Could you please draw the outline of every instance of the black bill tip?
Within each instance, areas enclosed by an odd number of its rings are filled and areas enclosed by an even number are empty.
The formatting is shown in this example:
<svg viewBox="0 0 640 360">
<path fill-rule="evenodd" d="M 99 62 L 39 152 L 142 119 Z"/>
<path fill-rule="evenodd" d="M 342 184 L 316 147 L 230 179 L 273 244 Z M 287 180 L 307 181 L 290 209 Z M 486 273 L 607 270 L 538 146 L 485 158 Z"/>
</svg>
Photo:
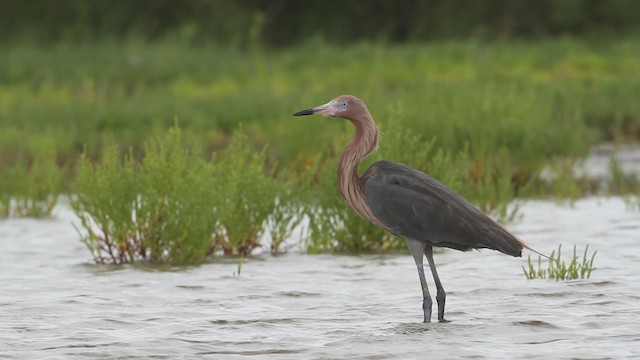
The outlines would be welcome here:
<svg viewBox="0 0 640 360">
<path fill-rule="evenodd" d="M 293 114 L 293 116 L 299 116 L 310 115 L 314 114 L 314 110 L 312 109 L 303 109 L 305 110 L 301 110 Z"/>
</svg>

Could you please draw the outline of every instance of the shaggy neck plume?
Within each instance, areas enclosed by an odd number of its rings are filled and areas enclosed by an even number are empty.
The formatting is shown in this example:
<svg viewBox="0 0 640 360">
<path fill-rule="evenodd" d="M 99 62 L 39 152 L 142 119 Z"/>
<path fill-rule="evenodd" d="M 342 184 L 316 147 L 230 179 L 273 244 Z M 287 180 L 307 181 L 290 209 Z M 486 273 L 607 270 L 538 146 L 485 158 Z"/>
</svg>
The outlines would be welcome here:
<svg viewBox="0 0 640 360">
<path fill-rule="evenodd" d="M 366 219 L 384 228 L 384 226 L 373 213 L 366 201 L 362 180 L 358 173 L 358 166 L 361 161 L 376 150 L 378 143 L 378 129 L 368 111 L 348 119 L 355 125 L 355 136 L 345 147 L 340 157 L 338 167 L 338 186 L 341 194 L 352 207 L 357 212 Z"/>
</svg>

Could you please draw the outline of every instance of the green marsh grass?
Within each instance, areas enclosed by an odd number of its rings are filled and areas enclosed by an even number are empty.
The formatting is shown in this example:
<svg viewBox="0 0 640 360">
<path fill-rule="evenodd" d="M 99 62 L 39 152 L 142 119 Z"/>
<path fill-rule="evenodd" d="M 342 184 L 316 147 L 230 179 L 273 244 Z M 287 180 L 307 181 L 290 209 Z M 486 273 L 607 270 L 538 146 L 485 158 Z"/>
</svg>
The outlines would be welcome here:
<svg viewBox="0 0 640 360">
<path fill-rule="evenodd" d="M 597 188 L 591 184 L 588 180 L 582 177 L 576 176 L 574 170 L 580 162 L 578 159 L 553 157 L 548 161 L 544 176 L 540 176 L 534 179 L 537 195 L 544 196 L 552 195 L 555 201 L 561 203 L 572 203 L 581 197 L 596 192 Z"/>
<path fill-rule="evenodd" d="M 67 130 L 63 134 L 79 145 L 100 141 L 104 132 L 113 133 L 124 148 L 144 142 L 150 126 L 157 123 L 169 127 L 174 116 L 181 118 L 181 126 L 202 134 L 201 142 L 211 130 L 230 132 L 243 123 L 253 142 L 270 144 L 270 154 L 289 163 L 301 154 L 314 155 L 338 129 L 313 120 L 291 120 L 288 115 L 300 107 L 326 100 L 340 93 L 353 93 L 366 100 L 377 121 L 390 117 L 389 105 L 400 103 L 404 106 L 403 126 L 416 133 L 438 137 L 438 146 L 455 152 L 467 145 L 472 157 L 480 157 L 502 147 L 506 148 L 524 176 L 536 170 L 542 159 L 550 155 L 582 155 L 589 145 L 602 138 L 633 136 L 639 120 L 640 108 L 632 96 L 640 90 L 640 64 L 635 55 L 636 40 L 626 40 L 610 43 L 592 43 L 572 38 L 531 43 L 508 42 L 504 43 L 453 42 L 404 45 L 358 44 L 345 49 L 317 43 L 284 50 L 243 52 L 237 49 L 164 42 L 148 44 L 131 42 L 120 45 L 107 42 L 70 47 L 62 44 L 43 48 L 27 45 L 4 45 L 0 50 L 9 56 L 0 58 L 0 99 L 8 124 L 31 134 L 46 124 Z"/>
<path fill-rule="evenodd" d="M 218 194 L 218 202 L 214 204 L 218 227 L 214 236 L 214 251 L 219 249 L 226 255 L 250 254 L 253 249 L 260 246 L 260 239 L 264 234 L 269 218 L 277 207 L 277 182 L 266 169 L 266 156 L 264 151 L 255 151 L 247 146 L 247 137 L 240 133 L 236 133 L 227 149 L 218 153 L 210 164 L 214 170 L 215 179 L 212 183 L 213 187 L 202 189 L 202 191 L 212 191 Z"/>
<path fill-rule="evenodd" d="M 176 265 L 201 263 L 207 256 L 217 254 L 245 256 L 261 244 L 260 239 L 267 231 L 273 236 L 271 247 L 274 252 L 297 224 L 299 211 L 287 212 L 293 207 L 294 196 L 290 196 L 283 183 L 277 182 L 267 168 L 264 152 L 255 152 L 247 146 L 247 137 L 236 132 L 227 148 L 214 154 L 209 158 L 175 126 L 161 137 L 146 142 L 140 162 L 134 159 L 131 151 L 124 154 L 116 144 L 106 147 L 98 164 L 93 162 L 84 154 L 79 162 L 72 206 L 80 220 L 79 233 L 98 263 L 156 262 Z"/>
<path fill-rule="evenodd" d="M 0 168 L 0 218 L 7 217 L 43 217 L 50 216 L 63 189 L 63 183 L 66 176 L 66 168 L 57 163 L 54 139 L 46 136 L 32 136 L 22 146 L 12 163 Z"/>
<path fill-rule="evenodd" d="M 202 262 L 211 245 L 212 235 L 216 228 L 214 209 L 217 193 L 209 188 L 214 176 L 212 168 L 197 151 L 183 146 L 180 130 L 173 128 L 163 138 L 153 139 L 146 143 L 143 162 L 134 161 L 131 151 L 123 155 L 117 145 L 108 146 L 98 164 L 94 164 L 83 154 L 78 166 L 74 197 L 70 203 L 80 220 L 81 234 L 83 240 L 93 255 L 96 262 L 117 264 L 143 261 L 148 262 L 168 263 L 176 265 Z"/>
<path fill-rule="evenodd" d="M 95 228 L 93 221 L 118 236 L 125 259 L 200 261 L 204 241 L 174 256 L 165 240 L 145 245 L 144 255 L 132 253 L 126 242 L 136 238 L 136 245 L 178 231 L 176 223 L 145 232 L 145 240 L 124 230 L 141 225 L 133 215 L 142 210 L 148 225 L 168 221 L 192 222 L 205 216 L 179 210 L 179 219 L 169 220 L 163 216 L 177 210 L 196 193 L 191 187 L 210 195 L 212 237 L 206 252 L 236 255 L 249 253 L 268 238 L 270 250 L 276 254 L 302 218 L 310 220 L 310 231 L 303 235 L 304 249 L 310 252 L 371 251 L 403 247 L 403 243 L 357 217 L 339 196 L 334 179 L 338 154 L 353 133 L 351 125 L 342 120 L 314 117 L 292 118 L 293 111 L 321 103 L 341 93 L 352 93 L 365 100 L 384 133 L 379 151 L 361 167 L 382 158 L 407 163 L 441 180 L 501 222 L 517 217 L 517 208 L 507 205 L 522 197 L 580 197 L 593 189 L 568 175 L 549 185 L 536 180 L 541 169 L 553 159 L 579 159 L 587 154 L 589 146 L 604 140 L 631 141 L 639 139 L 640 103 L 634 99 L 640 91 L 640 61 L 637 56 L 638 39 L 603 42 L 562 38 L 537 42 L 499 42 L 453 41 L 399 45 L 360 43 L 346 48 L 315 42 L 288 49 L 270 50 L 194 45 L 171 41 L 114 43 L 107 41 L 69 45 L 0 44 L 0 95 L 0 173 L 30 168 L 27 158 L 21 158 L 14 139 L 52 138 L 50 155 L 58 167 L 43 167 L 47 179 L 63 178 L 63 190 L 82 200 L 88 227 Z M 190 138 L 187 154 L 167 153 L 168 139 L 157 142 L 178 116 L 182 133 Z M 189 166 L 171 163 L 181 161 L 203 170 L 192 179 L 172 180 L 164 165 L 191 175 Z M 19 188 L 3 184 L 0 203 L 21 196 Z M 620 192 L 635 191 L 637 184 L 611 187 Z M 110 200 L 114 203 L 114 214 L 101 214 Z M 234 133 L 245 139 L 230 141 Z M 157 158 L 145 159 L 149 151 Z M 138 196 L 148 197 L 140 204 Z"/>
<path fill-rule="evenodd" d="M 626 174 L 623 170 L 616 156 L 611 156 L 610 161 L 609 170 L 610 178 L 607 184 L 609 194 L 640 194 L 640 183 L 638 177 L 633 174 Z"/>
<path fill-rule="evenodd" d="M 568 263 L 562 258 L 562 245 L 559 245 L 557 251 L 553 251 L 547 260 L 547 268 L 543 267 L 543 261 L 541 256 L 538 256 L 537 265 L 534 263 L 529 255 L 527 267 L 523 267 L 524 276 L 528 279 L 546 279 L 565 280 L 586 279 L 590 278 L 591 273 L 595 270 L 594 261 L 597 251 L 589 255 L 589 247 L 587 244 L 581 258 L 579 257 L 575 244 L 573 248 L 573 253 Z"/>
<path fill-rule="evenodd" d="M 217 133 L 230 134 L 241 122 L 255 149 L 269 143 L 268 157 L 276 159 L 281 166 L 292 168 L 322 152 L 327 142 L 341 132 L 341 127 L 318 119 L 291 119 L 288 115 L 300 107 L 324 101 L 340 93 L 353 93 L 366 100 L 377 121 L 383 123 L 394 116 L 394 105 L 402 104 L 401 128 L 437 140 L 436 146 L 455 154 L 467 147 L 470 158 L 477 160 L 505 148 L 516 179 L 525 182 L 552 156 L 574 157 L 586 154 L 589 145 L 603 139 L 632 137 L 640 121 L 640 108 L 631 96 L 640 90 L 640 64 L 633 50 L 638 44 L 634 39 L 610 43 L 591 43 L 574 38 L 530 43 L 511 42 L 503 43 L 455 42 L 403 45 L 359 44 L 346 48 L 315 44 L 274 51 L 253 50 L 249 53 L 238 49 L 188 45 L 174 42 L 113 44 L 109 42 L 71 46 L 62 44 L 45 47 L 26 45 L 0 45 L 0 51 L 8 56 L 0 58 L 0 108 L 7 117 L 0 127 L 13 127 L 28 137 L 52 126 L 61 142 L 81 152 L 83 144 L 98 144 L 110 133 L 123 148 L 139 149 L 152 128 L 168 129 L 177 115 L 181 120 L 181 127 L 196 134 L 195 140 L 219 150 L 224 143 L 210 144 Z"/>
</svg>

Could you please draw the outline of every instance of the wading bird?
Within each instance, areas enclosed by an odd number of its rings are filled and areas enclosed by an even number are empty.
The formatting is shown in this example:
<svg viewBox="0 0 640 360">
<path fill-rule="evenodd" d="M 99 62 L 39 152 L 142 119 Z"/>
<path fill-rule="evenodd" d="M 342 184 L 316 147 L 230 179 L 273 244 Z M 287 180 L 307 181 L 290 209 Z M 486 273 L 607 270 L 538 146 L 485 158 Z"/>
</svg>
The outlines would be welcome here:
<svg viewBox="0 0 640 360">
<path fill-rule="evenodd" d="M 516 257 L 521 257 L 521 250 L 529 247 L 458 194 L 437 180 L 404 164 L 382 160 L 372 164 L 361 177 L 358 172 L 358 164 L 377 149 L 379 131 L 364 102 L 352 95 L 342 95 L 325 104 L 296 112 L 293 116 L 314 115 L 343 118 L 352 122 L 355 127 L 355 136 L 345 147 L 340 157 L 337 173 L 337 180 L 340 193 L 353 209 L 361 216 L 390 233 L 405 239 L 416 264 L 423 295 L 424 322 L 430 322 L 432 305 L 423 267 L 423 255 L 427 258 L 437 290 L 438 320 L 443 322 L 446 294 L 438 275 L 433 258 L 433 246 L 445 247 L 463 251 L 484 248 L 492 249 Z"/>
</svg>

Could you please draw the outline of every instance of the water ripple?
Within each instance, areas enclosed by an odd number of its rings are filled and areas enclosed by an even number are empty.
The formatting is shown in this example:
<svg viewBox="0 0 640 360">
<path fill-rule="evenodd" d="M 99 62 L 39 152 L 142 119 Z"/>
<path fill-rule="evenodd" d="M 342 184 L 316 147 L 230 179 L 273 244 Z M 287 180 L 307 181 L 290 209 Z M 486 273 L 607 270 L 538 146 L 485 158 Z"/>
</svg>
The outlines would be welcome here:
<svg viewBox="0 0 640 360">
<path fill-rule="evenodd" d="M 640 358 L 638 324 L 640 320 L 640 274 L 637 270 L 640 253 L 632 230 L 638 229 L 638 212 L 628 212 L 621 198 L 578 200 L 573 208 L 542 201 L 522 203 L 524 220 L 511 228 L 537 250 L 555 249 L 560 240 L 598 250 L 591 279 L 573 281 L 525 280 L 520 269 L 527 261 L 489 251 L 464 253 L 443 250 L 435 255 L 447 294 L 447 323 L 422 323 L 422 298 L 413 260 L 404 252 L 396 254 L 351 256 L 312 256 L 299 254 L 246 258 L 241 276 L 233 276 L 238 259 L 211 261 L 199 267 L 178 268 L 126 266 L 114 267 L 93 265 L 69 222 L 73 214 L 61 207 L 62 217 L 45 222 L 23 219 L 0 221 L 0 358 L 17 359 L 46 358 L 240 358 L 362 359 L 465 358 L 492 359 L 531 358 Z M 427 279 L 435 296 L 433 282 Z"/>
</svg>

